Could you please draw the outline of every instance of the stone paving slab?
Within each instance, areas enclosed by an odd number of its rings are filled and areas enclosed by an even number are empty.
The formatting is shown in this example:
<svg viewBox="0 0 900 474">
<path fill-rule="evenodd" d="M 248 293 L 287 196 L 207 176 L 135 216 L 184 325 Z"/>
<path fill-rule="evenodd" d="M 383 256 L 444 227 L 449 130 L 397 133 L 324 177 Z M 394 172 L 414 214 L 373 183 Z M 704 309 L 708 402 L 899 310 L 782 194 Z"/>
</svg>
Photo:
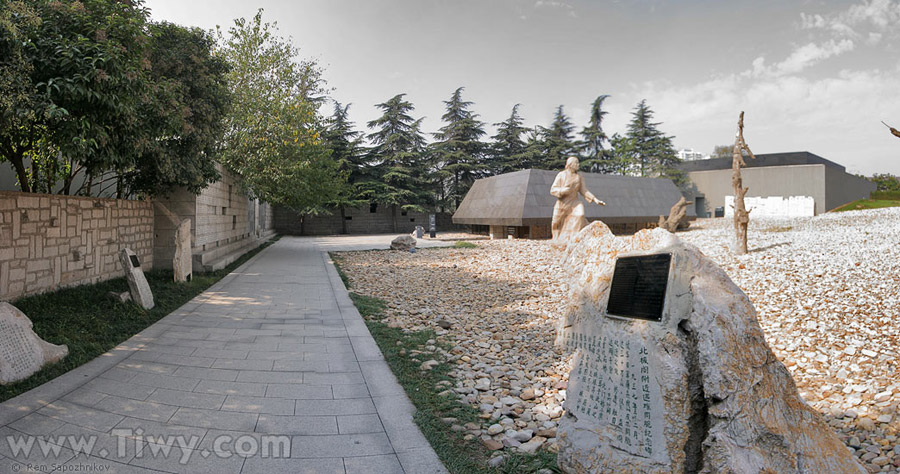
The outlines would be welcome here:
<svg viewBox="0 0 900 474">
<path fill-rule="evenodd" d="M 447 472 L 411 418 L 415 410 L 390 371 L 328 257 L 325 250 L 387 248 L 394 235 L 332 238 L 283 238 L 177 310 L 96 360 L 0 405 L 0 472 L 22 472 L 29 463 L 35 471 L 61 465 L 66 469 L 83 471 L 101 465 L 103 472 L 140 473 L 152 472 L 191 473 L 440 473 Z M 45 437 L 43 444 L 35 442 L 31 451 L 15 450 L 8 439 L 24 441 L 29 436 Z M 428 247 L 447 243 L 419 241 Z M 93 440 L 91 447 L 78 443 Z"/>
</svg>

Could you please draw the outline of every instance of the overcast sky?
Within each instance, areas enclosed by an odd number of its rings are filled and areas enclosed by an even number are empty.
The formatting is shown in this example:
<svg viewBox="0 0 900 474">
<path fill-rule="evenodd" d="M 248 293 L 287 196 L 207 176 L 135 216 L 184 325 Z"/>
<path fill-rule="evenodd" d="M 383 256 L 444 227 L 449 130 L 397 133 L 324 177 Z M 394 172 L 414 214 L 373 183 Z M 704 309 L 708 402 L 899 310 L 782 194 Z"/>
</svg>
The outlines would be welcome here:
<svg viewBox="0 0 900 474">
<path fill-rule="evenodd" d="M 351 118 L 360 128 L 381 113 L 373 106 L 403 92 L 416 108 L 414 117 L 425 116 L 424 130 L 431 133 L 440 127 L 444 104 L 456 87 L 465 86 L 463 98 L 474 102 L 474 109 L 488 125 L 506 119 L 516 102 L 528 125 L 549 125 L 557 105 L 563 105 L 579 129 L 586 124 L 591 102 L 599 95 L 608 93 L 606 133 L 624 132 L 633 107 L 646 98 L 664 132 L 675 137 L 675 146 L 710 153 L 715 145 L 732 144 L 739 112 L 745 111 L 745 138 L 754 153 L 809 151 L 846 166 L 850 172 L 900 174 L 900 140 L 889 133 L 880 120 L 900 129 L 900 0 L 826 1 L 713 1 L 407 0 L 216 0 L 146 0 L 154 18 L 207 29 L 230 26 L 236 17 L 251 17 L 262 7 L 265 20 L 276 21 L 283 35 L 292 37 L 302 56 L 318 60 L 335 99 L 351 105 Z"/>
</svg>

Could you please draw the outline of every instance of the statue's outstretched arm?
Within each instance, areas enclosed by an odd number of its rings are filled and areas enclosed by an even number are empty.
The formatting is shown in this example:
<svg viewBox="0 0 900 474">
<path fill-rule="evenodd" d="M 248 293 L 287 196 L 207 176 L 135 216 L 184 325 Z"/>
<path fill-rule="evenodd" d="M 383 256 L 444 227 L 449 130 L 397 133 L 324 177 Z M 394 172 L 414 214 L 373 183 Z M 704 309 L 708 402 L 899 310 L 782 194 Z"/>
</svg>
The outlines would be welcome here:
<svg viewBox="0 0 900 474">
<path fill-rule="evenodd" d="M 587 188 L 584 180 L 582 177 L 580 191 L 583 196 L 588 203 L 595 203 L 599 205 L 605 206 L 606 204 L 605 202 L 600 200 L 593 195 Z"/>
</svg>

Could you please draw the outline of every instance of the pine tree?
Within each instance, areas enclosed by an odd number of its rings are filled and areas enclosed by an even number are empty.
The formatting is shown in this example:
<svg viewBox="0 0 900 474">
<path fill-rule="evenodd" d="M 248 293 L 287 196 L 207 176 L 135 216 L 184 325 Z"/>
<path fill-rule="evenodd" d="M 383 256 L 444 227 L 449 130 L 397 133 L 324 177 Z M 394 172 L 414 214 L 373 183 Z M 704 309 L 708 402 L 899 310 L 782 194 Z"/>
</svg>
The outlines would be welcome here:
<svg viewBox="0 0 900 474">
<path fill-rule="evenodd" d="M 432 145 L 433 159 L 436 164 L 437 176 L 447 189 L 446 198 L 454 208 L 458 207 L 463 198 L 476 179 L 487 174 L 487 167 L 484 163 L 485 145 L 479 139 L 485 134 L 483 122 L 478 120 L 478 115 L 469 110 L 472 102 L 462 100 L 461 94 L 464 88 L 459 86 L 448 101 L 444 101 L 446 112 L 441 118 L 445 123 L 434 136 L 437 141 Z"/>
<path fill-rule="evenodd" d="M 563 169 L 566 161 L 575 151 L 575 144 L 573 140 L 573 132 L 575 128 L 570 119 L 564 112 L 562 104 L 557 109 L 553 122 L 549 128 L 544 130 L 544 139 L 546 150 L 542 166 L 545 169 Z"/>
<path fill-rule="evenodd" d="M 661 123 L 652 121 L 653 112 L 643 99 L 635 108 L 631 122 L 628 127 L 627 137 L 632 141 L 634 158 L 639 171 L 639 176 L 663 177 L 673 179 L 677 185 L 682 186 L 686 183 L 683 173 L 675 167 L 681 162 L 672 144 L 672 137 L 667 137 L 657 128 Z"/>
<path fill-rule="evenodd" d="M 363 132 L 355 129 L 354 123 L 349 120 L 348 112 L 350 104 L 343 106 L 338 101 L 334 101 L 334 110 L 332 116 L 328 118 L 322 137 L 324 144 L 331 152 L 331 159 L 337 162 L 341 173 L 347 178 L 348 185 L 346 190 L 329 203 L 329 207 L 339 209 L 342 220 L 343 233 L 347 233 L 345 216 L 346 208 L 358 207 L 366 201 L 361 197 L 357 183 L 363 182 L 369 171 L 362 145 L 362 138 Z"/>
<path fill-rule="evenodd" d="M 603 130 L 602 125 L 603 119 L 609 113 L 603 110 L 603 103 L 610 95 L 601 95 L 595 99 L 592 104 L 589 125 L 580 132 L 583 140 L 580 144 L 582 155 L 581 168 L 586 171 L 593 172 L 610 173 L 609 154 L 604 145 L 609 139 Z"/>
<path fill-rule="evenodd" d="M 526 149 L 527 145 L 522 137 L 529 129 L 523 126 L 523 119 L 518 113 L 519 103 L 512 108 L 510 116 L 507 120 L 494 124 L 497 130 L 496 135 L 492 136 L 490 167 L 494 174 L 502 174 L 528 168 Z"/>
<path fill-rule="evenodd" d="M 425 163 L 425 140 L 420 129 L 422 119 L 414 120 L 410 114 L 414 109 L 411 103 L 403 99 L 406 94 L 398 94 L 386 102 L 375 105 L 383 111 L 383 116 L 367 123 L 368 127 L 376 130 L 367 137 L 373 145 L 368 158 L 373 165 L 373 172 L 358 184 L 357 188 L 361 196 L 373 202 L 392 206 L 394 229 L 396 233 L 396 208 L 424 212 L 432 200 L 427 179 L 427 163 Z"/>
<path fill-rule="evenodd" d="M 636 163 L 634 145 L 633 140 L 626 136 L 614 133 L 610 140 L 610 148 L 609 173 L 626 176 L 635 174 Z"/>
</svg>

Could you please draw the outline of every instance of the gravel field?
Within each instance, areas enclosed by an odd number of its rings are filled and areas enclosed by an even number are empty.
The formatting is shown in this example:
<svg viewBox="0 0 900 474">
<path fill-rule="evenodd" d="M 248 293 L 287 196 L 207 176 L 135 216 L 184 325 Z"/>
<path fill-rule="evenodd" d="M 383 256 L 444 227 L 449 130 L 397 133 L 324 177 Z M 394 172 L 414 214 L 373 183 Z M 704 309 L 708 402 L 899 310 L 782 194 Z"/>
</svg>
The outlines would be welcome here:
<svg viewBox="0 0 900 474">
<path fill-rule="evenodd" d="M 749 255 L 733 256 L 727 245 L 733 233 L 730 219 L 700 219 L 678 237 L 695 245 L 719 264 L 753 301 L 773 352 L 789 368 L 804 399 L 820 411 L 871 472 L 900 472 L 900 379 L 897 375 L 900 349 L 900 207 L 828 214 L 811 218 L 750 220 Z M 436 330 L 440 340 L 454 347 L 447 353 L 430 346 L 414 356 L 424 361 L 442 356 L 456 365 L 454 390 L 463 401 L 481 409 L 484 426 L 450 426 L 478 438 L 491 449 L 555 450 L 556 424 L 561 414 L 571 357 L 553 345 L 556 319 L 566 305 L 567 280 L 559 261 L 560 255 L 545 241 L 475 241 L 479 248 L 423 250 L 413 254 L 385 251 L 342 253 L 342 264 L 355 292 L 384 299 L 388 304 L 387 322 L 394 327 Z M 437 325 L 442 319 L 452 325 L 447 331 Z"/>
</svg>

